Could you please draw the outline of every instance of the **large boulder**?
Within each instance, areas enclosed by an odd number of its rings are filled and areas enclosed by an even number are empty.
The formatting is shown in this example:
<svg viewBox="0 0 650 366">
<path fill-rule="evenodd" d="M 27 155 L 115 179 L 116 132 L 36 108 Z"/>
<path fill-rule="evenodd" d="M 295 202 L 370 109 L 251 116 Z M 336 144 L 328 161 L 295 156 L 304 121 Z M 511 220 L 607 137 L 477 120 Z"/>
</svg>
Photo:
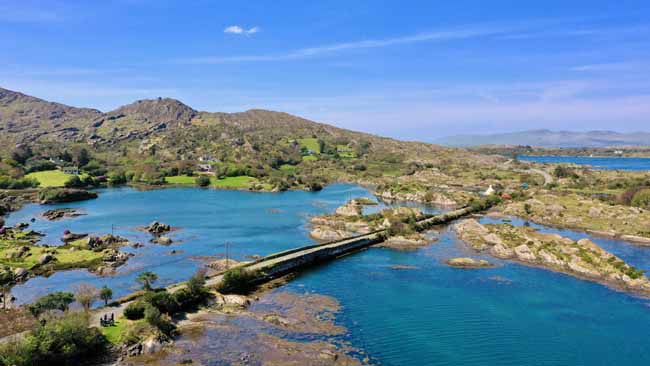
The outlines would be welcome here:
<svg viewBox="0 0 650 366">
<path fill-rule="evenodd" d="M 143 342 L 142 347 L 142 354 L 147 355 L 155 354 L 155 353 L 159 352 L 163 349 L 163 345 L 158 338 L 154 337 L 152 337 Z"/>
<path fill-rule="evenodd" d="M 152 222 L 152 223 L 145 227 L 145 230 L 150 233 L 154 235 L 160 235 L 167 232 L 171 231 L 171 226 L 167 224 L 161 223 L 157 221 Z"/>
<path fill-rule="evenodd" d="M 48 253 L 45 253 L 39 258 L 38 263 L 40 265 L 44 265 L 51 262 L 53 259 L 54 261 L 54 256 Z"/>
</svg>

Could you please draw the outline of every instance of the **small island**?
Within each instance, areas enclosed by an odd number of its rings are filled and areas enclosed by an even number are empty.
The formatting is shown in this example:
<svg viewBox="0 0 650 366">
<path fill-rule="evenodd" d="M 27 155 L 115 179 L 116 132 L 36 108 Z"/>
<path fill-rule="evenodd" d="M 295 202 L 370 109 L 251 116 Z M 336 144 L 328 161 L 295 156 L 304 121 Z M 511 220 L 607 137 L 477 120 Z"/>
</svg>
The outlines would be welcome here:
<svg viewBox="0 0 650 366">
<path fill-rule="evenodd" d="M 642 271 L 626 263 L 618 257 L 606 251 L 588 239 L 582 239 L 577 241 L 554 234 L 545 234 L 529 227 L 518 227 L 508 224 L 492 224 L 484 225 L 473 219 L 466 219 L 454 225 L 454 229 L 458 236 L 476 251 L 485 252 L 497 258 L 540 267 L 554 271 L 568 274 L 579 278 L 601 283 L 625 291 L 642 295 L 650 295 L 650 282 Z"/>
</svg>

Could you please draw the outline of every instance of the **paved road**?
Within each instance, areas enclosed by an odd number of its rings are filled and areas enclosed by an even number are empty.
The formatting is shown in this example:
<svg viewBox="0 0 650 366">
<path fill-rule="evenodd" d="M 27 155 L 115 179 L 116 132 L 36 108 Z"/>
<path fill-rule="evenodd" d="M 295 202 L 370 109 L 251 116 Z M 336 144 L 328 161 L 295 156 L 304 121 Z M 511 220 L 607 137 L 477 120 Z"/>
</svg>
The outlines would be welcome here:
<svg viewBox="0 0 650 366">
<path fill-rule="evenodd" d="M 547 172 L 543 170 L 539 169 L 532 168 L 528 169 L 511 169 L 516 172 L 527 173 L 538 174 L 543 176 L 545 183 L 543 184 L 547 185 L 552 184 L 554 181 L 553 177 Z M 512 158 L 501 165 L 501 168 L 508 169 L 509 169 L 512 162 L 513 162 Z"/>
</svg>

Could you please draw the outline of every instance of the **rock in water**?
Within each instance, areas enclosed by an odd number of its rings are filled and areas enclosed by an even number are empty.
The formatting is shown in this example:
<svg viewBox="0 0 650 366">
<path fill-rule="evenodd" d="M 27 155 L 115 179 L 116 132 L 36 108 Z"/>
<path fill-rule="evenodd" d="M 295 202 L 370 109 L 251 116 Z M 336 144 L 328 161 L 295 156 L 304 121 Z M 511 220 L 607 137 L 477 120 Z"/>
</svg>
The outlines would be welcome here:
<svg viewBox="0 0 650 366">
<path fill-rule="evenodd" d="M 483 268 L 493 267 L 494 265 L 489 262 L 485 260 L 469 258 L 453 258 L 446 261 L 447 264 L 452 267 L 468 269 Z"/>
</svg>

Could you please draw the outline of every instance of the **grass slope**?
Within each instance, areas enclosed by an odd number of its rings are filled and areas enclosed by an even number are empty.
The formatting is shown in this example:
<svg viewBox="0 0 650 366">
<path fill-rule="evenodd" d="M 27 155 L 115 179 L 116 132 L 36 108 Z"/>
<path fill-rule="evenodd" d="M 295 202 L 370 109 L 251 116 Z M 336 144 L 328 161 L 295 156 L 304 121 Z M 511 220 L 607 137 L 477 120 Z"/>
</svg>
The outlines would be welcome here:
<svg viewBox="0 0 650 366">
<path fill-rule="evenodd" d="M 31 178 L 35 179 L 40 182 L 40 187 L 63 187 L 65 183 L 72 175 L 63 172 L 59 170 L 50 170 L 46 171 L 34 172 L 26 175 L 27 178 Z"/>
</svg>

